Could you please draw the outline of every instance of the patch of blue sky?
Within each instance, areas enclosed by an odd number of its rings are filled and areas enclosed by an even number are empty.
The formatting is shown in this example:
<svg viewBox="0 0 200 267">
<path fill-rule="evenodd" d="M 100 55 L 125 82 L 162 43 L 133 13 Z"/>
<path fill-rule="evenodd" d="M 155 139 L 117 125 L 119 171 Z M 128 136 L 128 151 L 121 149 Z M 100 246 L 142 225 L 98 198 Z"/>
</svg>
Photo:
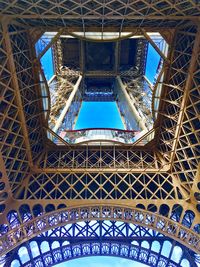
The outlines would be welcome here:
<svg viewBox="0 0 200 267">
<path fill-rule="evenodd" d="M 126 259 L 122 258 L 107 256 L 91 256 L 93 257 L 88 257 L 77 259 L 72 260 L 68 262 L 62 263 L 54 266 L 59 267 L 79 267 L 77 266 L 86 267 L 120 267 L 124 266 L 129 267 L 145 267 L 149 266 L 141 263 Z"/>
<path fill-rule="evenodd" d="M 53 37 L 51 33 L 49 36 L 49 33 L 48 35 L 46 31 L 36 43 L 35 45 L 36 53 L 38 56 L 44 48 L 50 43 Z"/>
<path fill-rule="evenodd" d="M 42 56 L 41 61 L 42 67 L 47 81 L 51 79 L 54 74 L 53 61 L 52 50 L 53 49 L 49 48 L 46 53 Z"/>
<path fill-rule="evenodd" d="M 124 125 L 121 118 L 116 102 L 83 102 L 81 106 L 77 121 L 74 128 L 75 130 L 87 128 L 109 128 L 124 129 Z"/>
<path fill-rule="evenodd" d="M 156 75 L 157 68 L 160 60 L 160 57 L 156 50 L 154 49 L 150 43 L 149 42 L 148 47 L 147 58 L 145 74 L 148 79 L 151 83 L 153 83 L 155 75 Z"/>
</svg>

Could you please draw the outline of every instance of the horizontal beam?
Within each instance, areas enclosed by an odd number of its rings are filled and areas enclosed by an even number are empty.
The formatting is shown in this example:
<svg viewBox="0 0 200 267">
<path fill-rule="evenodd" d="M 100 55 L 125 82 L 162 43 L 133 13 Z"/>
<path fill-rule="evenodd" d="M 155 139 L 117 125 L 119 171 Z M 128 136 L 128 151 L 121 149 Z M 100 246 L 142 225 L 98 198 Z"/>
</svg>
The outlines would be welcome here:
<svg viewBox="0 0 200 267">
<path fill-rule="evenodd" d="M 71 243 L 78 243 L 84 241 L 86 238 L 88 242 L 99 241 L 99 237 L 98 235 L 94 236 L 66 236 L 59 237 L 57 236 L 45 236 L 45 237 L 41 235 L 41 236 L 33 238 L 31 241 L 43 241 L 43 240 L 52 242 L 55 241 L 66 241 L 66 240 Z M 117 241 L 124 242 L 125 238 L 127 243 L 131 242 L 135 240 L 140 241 L 152 241 L 152 238 L 154 242 L 155 240 L 159 241 L 162 241 L 171 240 L 171 238 L 163 236 L 153 236 L 155 237 L 149 236 L 138 236 L 132 235 L 134 236 L 112 236 L 114 237 L 108 236 L 101 236 L 101 241 L 104 242 Z"/>
<path fill-rule="evenodd" d="M 25 15 L 20 14 L 10 15 L 6 14 L 2 14 L 2 16 L 5 16 L 10 19 L 40 19 L 38 20 L 47 19 L 57 19 L 61 20 L 64 19 L 69 19 L 69 20 L 73 19 L 94 20 L 102 19 L 107 20 L 158 20 L 185 20 L 183 21 L 190 20 L 194 20 L 198 22 L 200 21 L 200 17 L 198 15 L 194 16 L 188 15 L 181 15 L 183 16 L 177 15 L 145 15 L 116 15 L 96 15 L 98 14 L 92 15 L 84 15 L 80 14 L 74 15 L 66 15 L 58 14 L 52 15 L 34 14 L 30 14 L 32 13 Z"/>
<path fill-rule="evenodd" d="M 162 27 L 152 26 L 148 26 L 140 27 L 134 26 L 128 25 L 130 26 L 124 26 L 121 30 L 122 34 L 124 32 L 128 32 L 128 33 L 132 32 L 132 36 L 139 36 L 143 37 L 142 29 L 143 31 L 143 29 L 147 32 L 153 32 L 157 33 L 158 32 L 163 35 L 167 33 L 171 34 L 172 30 L 173 29 L 166 26 Z M 55 25 L 49 26 L 42 26 L 41 24 L 40 29 L 44 34 L 45 31 L 50 32 L 56 32 L 61 29 L 63 29 L 61 36 L 73 34 L 75 32 L 83 32 L 83 28 L 81 24 L 80 26 L 74 25 L 63 27 L 61 26 L 59 27 Z M 102 26 L 94 25 L 89 26 L 89 24 L 86 29 L 85 27 L 85 32 L 102 32 Z M 118 32 L 120 27 L 118 26 L 106 26 L 104 25 L 103 31 L 106 32 L 110 33 L 114 32 Z M 33 26 L 31 29 L 37 31 L 37 28 Z M 41 33 L 40 38 L 42 35 Z M 12 34 L 12 33 L 13 32 L 9 33 Z M 38 37 L 37 40 L 39 39 Z"/>
<path fill-rule="evenodd" d="M 74 168 L 56 168 L 54 167 L 50 168 L 46 168 L 42 169 L 42 168 L 33 167 L 32 170 L 36 173 L 57 173 L 55 172 L 62 173 L 62 172 L 69 173 L 109 173 L 113 172 L 112 173 L 118 172 L 116 173 L 131 173 L 129 174 L 136 173 L 166 173 L 167 169 L 165 167 L 161 168 L 132 168 L 134 167 L 130 168 L 100 168 L 102 167 L 96 168 L 78 168 L 80 167 Z"/>
<path fill-rule="evenodd" d="M 43 206 L 45 206 L 49 204 L 51 204 L 55 206 L 59 206 L 61 204 L 65 204 L 69 207 L 74 208 L 72 207 L 85 206 L 98 206 L 103 204 L 105 206 L 114 206 L 112 205 L 126 206 L 132 208 L 134 208 L 138 203 L 138 199 L 38 199 L 25 199 L 27 200 L 13 198 L 10 207 L 6 207 L 6 212 L 9 212 L 11 210 L 19 210 L 20 206 L 24 204 L 24 201 L 26 201 L 26 204 L 32 209 L 35 205 L 39 203 Z M 145 199 L 139 199 L 139 203 L 143 205 L 147 208 L 148 204 L 153 204 L 157 206 L 158 207 L 163 204 L 164 204 L 168 205 L 171 210 L 174 205 L 177 204 L 177 199 L 147 199 L 143 198 Z M 187 202 L 183 199 L 179 199 L 178 202 L 184 209 L 185 210 L 191 210 L 197 215 L 198 211 L 196 209 L 191 203 Z M 198 224 L 198 221 L 194 222 Z"/>
<path fill-rule="evenodd" d="M 101 70 L 103 71 L 85 71 L 84 74 L 85 77 L 94 77 L 92 76 L 97 77 L 105 77 L 103 76 L 108 77 L 115 77 L 117 73 L 114 71 L 105 71 Z"/>
</svg>

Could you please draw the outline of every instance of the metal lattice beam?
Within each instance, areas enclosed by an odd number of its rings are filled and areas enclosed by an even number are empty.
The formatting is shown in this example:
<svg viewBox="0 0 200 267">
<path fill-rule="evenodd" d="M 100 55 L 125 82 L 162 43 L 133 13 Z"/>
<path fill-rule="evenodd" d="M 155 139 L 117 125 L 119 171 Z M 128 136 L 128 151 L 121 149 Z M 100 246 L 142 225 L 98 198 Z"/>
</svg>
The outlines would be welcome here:
<svg viewBox="0 0 200 267">
<path fill-rule="evenodd" d="M 187 106 L 187 102 L 190 91 L 193 84 L 193 78 L 195 74 L 197 66 L 198 66 L 197 62 L 199 54 L 200 54 L 200 26 L 197 31 L 196 36 L 194 43 L 190 65 L 188 69 L 188 74 L 187 79 L 185 83 L 185 87 L 180 107 L 179 113 L 176 130 L 174 136 L 174 141 L 172 146 L 171 163 L 171 168 L 174 161 L 175 153 L 177 147 L 178 141 L 180 134 L 182 123 L 183 125 L 184 113 L 185 111 Z"/>
<path fill-rule="evenodd" d="M 24 141 L 26 146 L 28 159 L 31 168 L 33 166 L 33 163 L 31 149 L 28 134 L 28 130 L 27 130 L 25 118 L 23 110 L 23 104 L 21 99 L 20 90 L 16 73 L 14 59 L 12 55 L 12 48 L 9 35 L 8 28 L 8 24 L 4 21 L 2 24 L 3 33 L 4 37 L 5 45 L 5 49 L 7 53 L 8 60 L 7 65 L 8 63 L 8 68 L 11 74 L 12 80 L 12 85 L 15 91 L 17 103 L 18 103 L 19 115 L 21 121 L 23 134 L 24 136 Z"/>
</svg>

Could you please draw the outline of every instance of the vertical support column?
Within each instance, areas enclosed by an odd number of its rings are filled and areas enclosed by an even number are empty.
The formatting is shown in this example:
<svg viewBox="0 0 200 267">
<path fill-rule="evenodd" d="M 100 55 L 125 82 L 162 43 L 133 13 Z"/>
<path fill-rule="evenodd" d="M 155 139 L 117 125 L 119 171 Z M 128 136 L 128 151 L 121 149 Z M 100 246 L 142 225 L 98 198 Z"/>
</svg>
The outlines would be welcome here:
<svg viewBox="0 0 200 267">
<path fill-rule="evenodd" d="M 84 44 L 83 40 L 80 40 L 80 68 L 82 75 L 84 73 L 84 69 L 85 65 L 84 63 L 85 59 L 84 61 L 85 57 L 84 48 Z"/>
<path fill-rule="evenodd" d="M 119 69 L 120 54 L 120 41 L 118 41 L 114 44 L 116 45 L 115 50 L 115 71 L 116 75 L 118 75 Z"/>
<path fill-rule="evenodd" d="M 146 132 L 148 131 L 147 126 L 146 128 L 145 121 L 146 121 L 145 117 L 141 117 L 138 112 L 136 108 L 133 104 L 124 86 L 120 77 L 118 75 L 117 78 L 117 82 L 124 95 L 128 105 L 129 105 L 130 108 L 136 120 L 139 125 L 140 128 Z"/>
<path fill-rule="evenodd" d="M 13 201 L 12 198 L 12 193 L 9 180 L 6 171 L 6 166 L 5 166 L 3 158 L 1 152 L 0 154 L 0 182 L 1 186 L 0 191 L 0 218 L 1 224 L 7 221 L 6 218 L 6 210 L 9 210 L 9 203 Z"/>
<path fill-rule="evenodd" d="M 52 47 L 53 49 L 53 54 L 54 64 L 55 72 L 57 75 L 60 71 L 60 69 L 63 63 L 62 58 L 63 60 L 62 48 L 61 44 L 61 40 L 59 37 L 58 39 L 54 44 Z"/>
<path fill-rule="evenodd" d="M 53 130 L 54 132 L 58 132 L 57 131 L 61 125 L 64 118 L 65 117 L 68 110 L 76 94 L 76 92 L 77 92 L 82 79 L 82 76 L 80 75 L 68 99 L 66 102 L 65 106 L 58 120 L 57 121 L 55 126 Z"/>
<path fill-rule="evenodd" d="M 3 34 L 5 42 L 4 44 L 5 46 L 5 50 L 7 53 L 8 60 L 7 62 L 9 71 L 10 70 L 12 82 L 12 85 L 15 90 L 15 93 L 18 107 L 19 113 L 19 117 L 21 122 L 21 126 L 24 137 L 24 140 L 26 148 L 27 155 L 30 167 L 31 166 L 33 166 L 32 156 L 30 143 L 29 140 L 28 132 L 26 124 L 26 122 L 24 114 L 22 101 L 20 93 L 20 89 L 19 87 L 18 80 L 16 72 L 14 59 L 13 54 L 12 47 L 9 34 L 8 27 L 8 23 L 5 21 L 2 22 Z"/>
<path fill-rule="evenodd" d="M 173 164 L 175 156 L 176 149 L 178 145 L 179 137 L 181 131 L 181 127 L 184 119 L 185 113 L 186 107 L 187 109 L 188 98 L 191 88 L 193 85 L 193 78 L 195 74 L 195 72 L 197 68 L 197 63 L 200 51 L 200 26 L 199 26 L 196 34 L 193 48 L 192 53 L 192 55 L 189 68 L 187 72 L 187 78 L 186 82 L 185 87 L 183 90 L 183 94 L 181 103 L 180 108 L 179 117 L 178 115 L 177 125 L 174 136 L 174 141 L 172 145 L 172 149 L 171 158 L 170 163 L 171 161 L 171 169 L 173 166 Z"/>
</svg>

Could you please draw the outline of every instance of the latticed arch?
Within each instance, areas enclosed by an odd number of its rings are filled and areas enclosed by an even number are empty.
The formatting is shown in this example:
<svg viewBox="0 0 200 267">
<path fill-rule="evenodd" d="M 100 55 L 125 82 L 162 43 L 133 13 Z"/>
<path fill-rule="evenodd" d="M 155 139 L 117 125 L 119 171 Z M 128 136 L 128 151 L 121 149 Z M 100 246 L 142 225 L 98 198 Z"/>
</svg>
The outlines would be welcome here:
<svg viewBox="0 0 200 267">
<path fill-rule="evenodd" d="M 131 210 L 129 207 L 125 207 L 109 206 L 107 207 L 99 205 L 101 206 L 85 207 L 75 207 L 62 210 L 63 209 L 45 214 L 32 219 L 22 224 L 15 225 L 10 231 L 7 226 L 7 233 L 0 237 L 0 251 L 2 256 L 13 249 L 20 244 L 42 233 L 55 228 L 69 224 L 83 221 L 104 220 L 110 220 L 119 221 L 136 224 L 136 225 L 146 227 L 149 229 L 157 231 L 185 245 L 186 247 L 191 248 L 198 254 L 200 250 L 198 237 L 198 233 L 196 233 L 186 225 L 180 223 L 158 214 L 136 208 Z M 190 210 L 188 214 L 190 215 Z M 158 251 L 159 247 L 157 247 Z"/>
<path fill-rule="evenodd" d="M 11 262 L 11 266 L 15 266 L 16 263 L 19 266 L 32 266 L 33 264 L 36 266 L 48 266 L 51 264 L 57 264 L 79 258 L 87 257 L 92 256 L 111 256 L 123 258 L 131 260 L 135 262 L 147 263 L 151 266 L 156 266 L 163 267 L 168 266 L 173 267 L 180 266 L 180 260 L 174 261 L 170 260 L 167 258 L 153 251 L 150 252 L 148 249 L 142 247 L 138 247 L 131 244 L 126 244 L 114 242 L 107 242 L 103 243 L 97 242 L 91 243 L 93 242 L 87 243 L 72 244 L 68 245 L 60 246 L 54 249 L 50 249 L 50 250 L 36 257 L 31 261 L 30 260 L 25 262 L 20 265 L 18 260 L 14 260 Z M 183 259 L 182 261 L 187 261 L 187 259 Z"/>
<path fill-rule="evenodd" d="M 25 240 L 31 240 L 43 232 L 68 223 L 96 220 L 102 221 L 106 219 L 133 223 L 141 227 L 146 227 L 149 232 L 154 230 L 164 234 L 167 243 L 167 238 L 171 238 L 182 244 L 181 250 L 189 248 L 199 254 L 200 213 L 200 167 L 199 163 L 200 153 L 200 122 L 199 118 L 200 102 L 200 30 L 199 26 L 200 6 L 198 1 L 133 1 L 85 1 L 81 4 L 77 1 L 38 1 L 34 3 L 24 0 L 11 2 L 0 0 L 0 113 L 0 247 L 2 259 L 9 264 L 10 255 L 16 252 Z M 81 92 L 77 89 L 82 82 L 87 82 L 87 77 L 113 79 L 119 96 L 123 92 L 125 99 L 135 108 L 132 86 L 140 86 L 145 63 L 146 43 L 151 44 L 160 56 L 160 72 L 152 88 L 152 108 L 153 128 L 133 143 L 125 144 L 114 142 L 107 145 L 100 143 L 94 145 L 87 141 L 84 145 L 69 144 L 49 127 L 53 124 L 51 87 L 47 82 L 39 61 L 50 47 L 53 51 L 56 75 L 62 80 L 62 62 L 66 59 L 62 49 L 62 36 L 80 36 L 77 60 L 80 69 L 73 71 L 73 80 L 67 76 L 67 91 L 64 99 L 71 111 L 74 107 L 72 97 L 75 103 L 80 100 Z M 84 59 L 84 42 L 91 33 L 101 34 L 102 40 L 111 35 L 115 42 L 115 63 L 112 70 L 86 70 Z M 142 36 L 142 41 L 138 41 L 135 62 L 136 69 L 120 70 L 121 51 L 126 45 L 121 42 L 127 33 L 131 36 Z M 180 259 L 179 265 L 184 266 L 191 262 L 194 267 L 199 258 L 193 254 L 191 258 L 186 257 Z M 157 32 L 168 45 L 168 53 L 163 52 L 160 39 L 154 40 L 150 35 Z M 44 38 L 44 32 L 57 32 L 52 38 Z M 153 254 L 151 264 L 158 266 L 157 255 Z M 22 262 L 14 257 L 15 265 L 23 266 Z M 144 121 L 139 120 L 140 127 L 146 128 Z M 141 263 L 145 258 L 145 252 L 139 256 Z M 65 247 L 72 249 L 71 243 Z M 48 255 L 47 251 L 40 255 Z M 124 112 L 122 104 L 120 111 Z M 82 240 L 81 245 L 87 244 Z M 165 259 L 171 255 L 164 255 Z M 108 244 L 113 245 L 110 239 Z M 140 79 L 136 80 L 137 74 Z M 52 120 L 48 123 L 50 116 Z"/>
<path fill-rule="evenodd" d="M 112 256 L 124 258 L 150 265 L 151 266 L 182 266 L 182 262 L 189 261 L 191 266 L 197 266 L 194 260 L 196 256 L 193 252 L 182 245 L 158 232 L 149 230 L 145 227 L 126 222 L 103 220 L 92 220 L 90 221 L 82 221 L 54 228 L 35 237 L 16 248 L 14 254 L 11 253 L 9 257 L 9 264 L 15 264 L 16 260 L 20 262 L 22 266 L 29 266 L 33 265 L 40 266 L 47 266 L 50 264 L 58 264 L 65 261 L 69 261 L 78 258 L 92 256 Z M 24 260 L 24 253 L 28 250 L 26 258 Z"/>
</svg>

